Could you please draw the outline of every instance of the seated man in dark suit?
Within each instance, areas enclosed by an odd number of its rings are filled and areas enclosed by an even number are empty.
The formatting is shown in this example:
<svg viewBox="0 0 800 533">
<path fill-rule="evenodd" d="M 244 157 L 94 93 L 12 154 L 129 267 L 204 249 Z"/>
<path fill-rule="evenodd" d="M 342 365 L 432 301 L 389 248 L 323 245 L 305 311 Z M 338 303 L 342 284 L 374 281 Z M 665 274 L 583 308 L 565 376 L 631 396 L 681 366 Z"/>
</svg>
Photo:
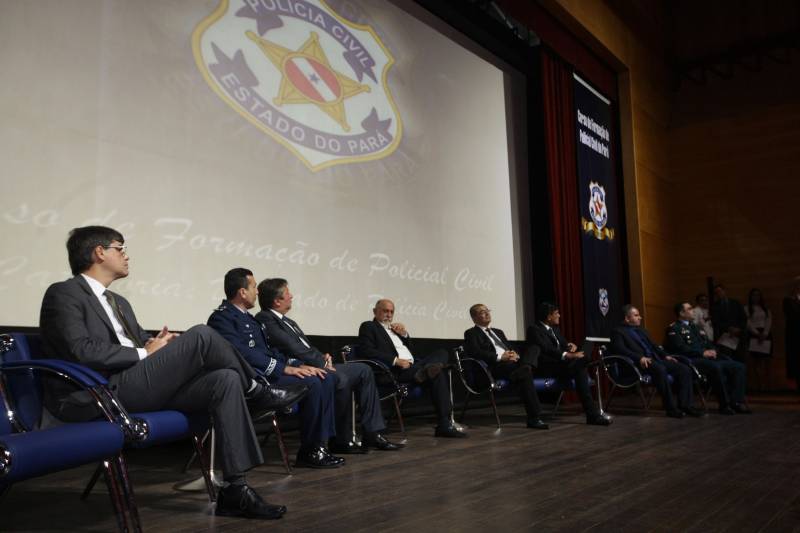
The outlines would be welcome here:
<svg viewBox="0 0 800 533">
<path fill-rule="evenodd" d="M 433 403 L 437 416 L 437 425 L 435 431 L 437 437 L 457 438 L 466 437 L 466 433 L 452 424 L 450 416 L 452 408 L 449 379 L 447 373 L 443 371 L 448 362 L 448 355 L 445 349 L 439 349 L 425 356 L 413 352 L 409 335 L 404 325 L 400 323 L 393 323 L 394 305 L 391 300 L 383 299 L 377 302 L 373 310 L 374 319 L 361 324 L 359 329 L 358 352 L 360 357 L 379 361 L 391 368 L 397 380 L 403 383 L 415 382 L 429 385 Z"/>
<path fill-rule="evenodd" d="M 336 385 L 335 398 L 336 430 L 337 438 L 330 448 L 337 453 L 365 453 L 370 447 L 386 451 L 399 450 L 403 445 L 390 442 L 383 434 L 386 426 L 381 410 L 380 401 L 372 370 L 364 363 L 333 364 L 330 354 L 322 352 L 312 345 L 298 324 L 285 315 L 291 310 L 293 297 L 284 278 L 264 279 L 258 286 L 258 297 L 261 310 L 254 318 L 264 325 L 271 344 L 289 357 L 299 359 L 307 365 L 323 369 L 333 377 Z M 361 446 L 352 440 L 353 422 L 351 415 L 351 399 L 355 390 L 361 414 L 361 420 L 364 432 Z"/>
<path fill-rule="evenodd" d="M 575 344 L 567 342 L 561 334 L 558 327 L 560 322 L 560 310 L 555 304 L 544 302 L 537 309 L 536 324 L 528 329 L 528 338 L 540 348 L 538 358 L 528 362 L 537 368 L 536 374 L 543 376 L 553 376 L 563 379 L 574 380 L 577 393 L 586 416 L 587 424 L 606 426 L 610 425 L 611 420 L 607 415 L 601 414 L 591 397 L 587 368 L 588 359 L 583 352 L 579 351 Z"/>
<path fill-rule="evenodd" d="M 484 304 L 475 304 L 468 309 L 475 326 L 464 332 L 465 350 L 466 355 L 486 362 L 495 378 L 504 378 L 509 379 L 519 387 L 520 397 L 525 408 L 528 420 L 527 427 L 535 429 L 549 429 L 548 425 L 541 420 L 541 409 L 536 391 L 533 384 L 532 366 L 520 363 L 520 356 L 511 348 L 510 344 L 502 330 L 490 327 L 491 319 L 491 312 Z"/>
<path fill-rule="evenodd" d="M 300 360 L 286 357 L 278 350 L 270 346 L 262 325 L 247 311 L 254 307 L 258 294 L 256 282 L 251 271 L 243 268 L 235 268 L 226 273 L 224 280 L 226 298 L 210 316 L 207 323 L 233 345 L 253 368 L 273 384 L 278 386 L 303 384 L 308 387 L 310 393 L 300 402 L 301 430 L 301 446 L 297 454 L 296 465 L 317 468 L 334 468 L 344 465 L 344 459 L 330 455 L 327 450 L 328 441 L 335 435 L 334 392 L 334 379 L 323 369 L 302 364 Z"/>
<path fill-rule="evenodd" d="M 653 382 L 661 396 L 667 416 L 674 418 L 683 418 L 685 414 L 695 417 L 703 416 L 701 412 L 692 407 L 693 391 L 692 373 L 691 369 L 666 352 L 652 341 L 646 330 L 641 327 L 642 318 L 637 308 L 629 304 L 622 307 L 624 323 L 612 330 L 610 349 L 612 353 L 630 358 L 637 367 L 652 376 Z M 672 375 L 676 386 L 678 402 L 676 406 L 668 380 L 668 374 Z"/>
<path fill-rule="evenodd" d="M 264 461 L 247 406 L 263 410 L 287 406 L 299 400 L 306 393 L 306 387 L 272 388 L 263 382 L 234 348 L 213 330 L 204 325 L 195 326 L 179 336 L 164 329 L 153 338 L 140 326 L 128 300 L 106 289 L 113 282 L 128 275 L 128 258 L 123 236 L 114 229 L 98 226 L 73 229 L 67 242 L 69 261 L 74 278 L 49 286 L 42 302 L 40 324 L 44 351 L 47 356 L 80 362 L 104 374 L 124 407 L 133 412 L 172 409 L 188 412 L 208 411 L 212 416 L 217 435 L 225 485 L 220 491 L 215 514 L 253 518 L 280 518 L 286 509 L 282 506 L 267 504 L 245 481 L 245 472 Z M 71 413 L 82 410 L 90 399 L 71 393 L 59 400 L 58 414 L 72 419 Z"/>
<path fill-rule="evenodd" d="M 692 305 L 688 302 L 682 302 L 675 305 L 674 309 L 677 320 L 667 327 L 666 347 L 670 352 L 690 357 L 694 366 L 708 378 L 719 400 L 719 414 L 730 415 L 735 413 L 748 414 L 752 412 L 745 404 L 746 380 L 746 369 L 745 365 L 717 352 L 703 330 L 699 329 L 693 322 Z"/>
</svg>

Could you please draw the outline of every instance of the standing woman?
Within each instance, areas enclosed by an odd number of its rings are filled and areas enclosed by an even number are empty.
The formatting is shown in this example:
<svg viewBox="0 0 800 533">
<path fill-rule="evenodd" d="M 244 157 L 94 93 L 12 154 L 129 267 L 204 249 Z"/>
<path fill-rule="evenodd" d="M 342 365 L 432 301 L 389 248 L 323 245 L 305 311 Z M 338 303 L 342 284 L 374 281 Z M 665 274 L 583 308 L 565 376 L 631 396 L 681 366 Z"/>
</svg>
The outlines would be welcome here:
<svg viewBox="0 0 800 533">
<path fill-rule="evenodd" d="M 749 353 L 752 360 L 756 378 L 756 390 L 761 391 L 769 388 L 770 382 L 770 367 L 772 352 L 772 338 L 771 334 L 772 316 L 764 300 L 763 295 L 759 289 L 754 288 L 749 292 L 748 303 L 744 310 L 747 317 L 747 328 Z"/>
<path fill-rule="evenodd" d="M 798 391 L 800 393 L 800 277 L 796 277 L 794 281 L 793 285 L 788 296 L 784 298 L 783 305 L 783 309 L 785 317 L 785 332 L 786 358 L 787 378 L 795 380 Z"/>
</svg>

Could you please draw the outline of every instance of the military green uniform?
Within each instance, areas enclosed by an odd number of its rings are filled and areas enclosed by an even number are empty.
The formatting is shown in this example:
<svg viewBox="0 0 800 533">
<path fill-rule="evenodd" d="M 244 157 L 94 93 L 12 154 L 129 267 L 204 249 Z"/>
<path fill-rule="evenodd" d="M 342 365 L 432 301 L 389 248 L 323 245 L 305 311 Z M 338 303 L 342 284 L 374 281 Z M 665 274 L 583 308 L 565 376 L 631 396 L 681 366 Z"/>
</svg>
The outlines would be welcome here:
<svg viewBox="0 0 800 533">
<path fill-rule="evenodd" d="M 736 408 L 745 401 L 746 374 L 745 365 L 726 356 L 718 353 L 715 359 L 704 357 L 703 351 L 715 348 L 704 332 L 691 321 L 678 320 L 668 326 L 666 334 L 666 348 L 668 352 L 683 355 L 689 357 L 696 368 L 708 378 L 719 400 L 720 411 L 730 406 Z"/>
</svg>

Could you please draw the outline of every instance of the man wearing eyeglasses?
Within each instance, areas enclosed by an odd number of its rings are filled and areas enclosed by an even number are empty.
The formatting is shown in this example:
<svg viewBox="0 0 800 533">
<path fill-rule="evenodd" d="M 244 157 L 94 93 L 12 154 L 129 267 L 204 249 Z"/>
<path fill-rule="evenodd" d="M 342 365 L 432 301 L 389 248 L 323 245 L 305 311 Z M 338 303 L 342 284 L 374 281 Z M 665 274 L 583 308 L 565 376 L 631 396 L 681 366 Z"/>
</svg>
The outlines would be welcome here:
<svg viewBox="0 0 800 533">
<path fill-rule="evenodd" d="M 470 316 L 476 326 L 464 332 L 465 351 L 466 355 L 486 362 L 495 378 L 508 378 L 518 386 L 521 399 L 526 411 L 528 428 L 545 430 L 550 427 L 541 420 L 541 410 L 537 394 L 533 385 L 533 375 L 531 366 L 520 360 L 520 356 L 512 347 L 502 330 L 490 327 L 491 319 L 491 311 L 483 304 L 476 304 L 469 308 Z"/>
<path fill-rule="evenodd" d="M 268 504 L 246 483 L 244 472 L 264 462 L 248 409 L 265 410 L 288 406 L 300 400 L 307 393 L 304 386 L 274 388 L 263 382 L 229 343 L 207 325 L 195 326 L 179 336 L 164 328 L 153 338 L 139 324 L 131 306 L 125 298 L 106 289 L 116 280 L 129 275 L 129 259 L 122 234 L 102 225 L 72 229 L 67 242 L 68 258 L 74 278 L 51 285 L 46 292 L 41 306 L 40 325 L 45 355 L 79 362 L 103 374 L 123 406 L 131 412 L 171 409 L 187 412 L 207 411 L 212 415 L 226 484 L 219 492 L 216 509 L 217 515 L 264 519 L 280 518 L 286 510 L 285 506 Z M 55 400 L 49 404 L 56 415 L 69 420 L 95 415 L 86 410 L 90 400 L 87 394 L 53 389 Z"/>
</svg>

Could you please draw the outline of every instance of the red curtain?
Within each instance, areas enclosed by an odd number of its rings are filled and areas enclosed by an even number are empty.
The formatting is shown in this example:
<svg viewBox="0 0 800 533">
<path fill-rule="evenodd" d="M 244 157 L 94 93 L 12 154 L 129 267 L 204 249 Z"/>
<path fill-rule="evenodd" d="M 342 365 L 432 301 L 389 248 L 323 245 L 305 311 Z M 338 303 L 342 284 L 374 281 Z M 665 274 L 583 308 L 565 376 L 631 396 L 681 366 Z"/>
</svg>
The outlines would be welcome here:
<svg viewBox="0 0 800 533">
<path fill-rule="evenodd" d="M 561 310 L 561 328 L 566 338 L 573 342 L 584 338 L 585 324 L 582 273 L 581 242 L 580 237 L 577 179 L 575 115 L 573 100 L 573 72 L 570 66 L 546 49 L 542 51 L 542 95 L 544 112 L 545 146 L 550 214 L 554 292 Z"/>
</svg>

